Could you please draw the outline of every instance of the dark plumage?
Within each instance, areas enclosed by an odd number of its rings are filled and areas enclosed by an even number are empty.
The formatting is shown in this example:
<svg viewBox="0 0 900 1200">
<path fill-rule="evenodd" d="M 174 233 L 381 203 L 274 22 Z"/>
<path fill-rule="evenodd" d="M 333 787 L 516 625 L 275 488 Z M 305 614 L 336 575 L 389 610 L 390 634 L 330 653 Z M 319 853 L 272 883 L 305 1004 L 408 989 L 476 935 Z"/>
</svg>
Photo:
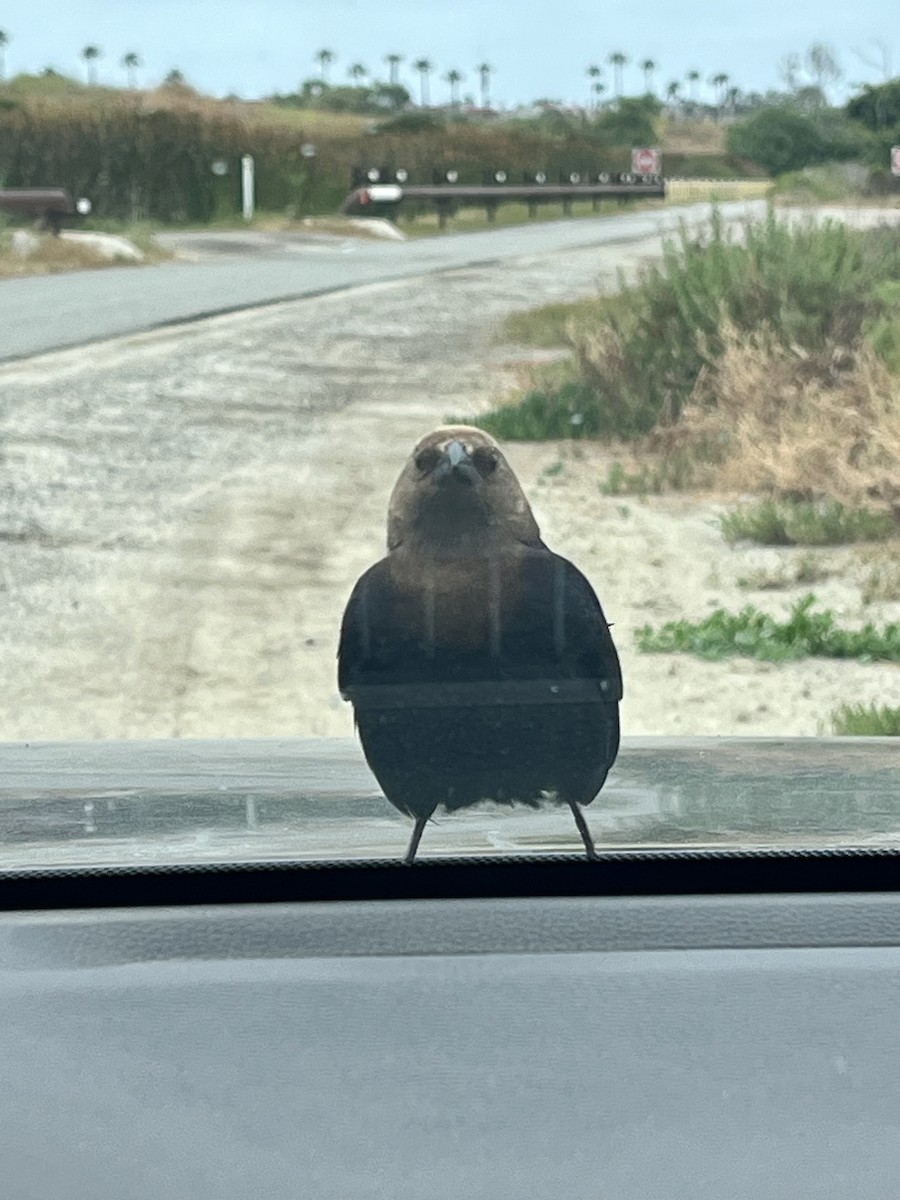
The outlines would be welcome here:
<svg viewBox="0 0 900 1200">
<path fill-rule="evenodd" d="M 618 657 L 602 609 L 587 579 L 569 562 L 545 547 L 522 489 L 495 442 L 485 432 L 464 425 L 438 428 L 420 441 L 397 481 L 389 504 L 387 556 L 363 574 L 353 591 L 344 614 L 339 649 L 339 687 L 351 702 L 366 759 L 389 801 L 416 821 L 406 860 L 413 861 L 424 826 L 439 805 L 451 811 L 485 800 L 524 804 L 561 803 L 570 806 L 589 857 L 595 856 L 593 843 L 580 807 L 595 799 L 617 754 L 622 683 Z"/>
</svg>

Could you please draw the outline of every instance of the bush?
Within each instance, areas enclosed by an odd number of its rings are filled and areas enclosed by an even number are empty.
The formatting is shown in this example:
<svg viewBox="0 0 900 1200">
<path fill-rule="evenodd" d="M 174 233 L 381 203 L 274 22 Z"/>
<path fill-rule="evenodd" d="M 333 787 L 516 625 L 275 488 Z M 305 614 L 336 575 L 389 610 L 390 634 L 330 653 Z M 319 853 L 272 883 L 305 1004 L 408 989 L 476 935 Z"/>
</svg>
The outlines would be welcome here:
<svg viewBox="0 0 900 1200">
<path fill-rule="evenodd" d="M 579 305 L 566 332 L 576 362 L 557 390 L 543 385 L 497 415 L 506 429 L 513 430 L 518 409 L 532 429 L 539 417 L 544 424 L 532 434 L 509 432 L 507 436 L 553 437 L 575 411 L 583 415 L 583 433 L 630 438 L 671 431 L 675 444 L 683 429 L 678 423 L 686 404 L 701 413 L 716 413 L 718 373 L 723 362 L 733 363 L 736 347 L 749 352 L 758 337 L 759 385 L 749 400 L 760 412 L 774 390 L 765 375 L 779 353 L 778 382 L 788 399 L 808 383 L 826 389 L 845 377 L 848 348 L 858 344 L 865 327 L 891 310 L 891 295 L 881 286 L 900 277 L 900 242 L 892 231 L 853 232 L 838 223 L 789 227 L 771 209 L 765 222 L 746 226 L 743 242 L 733 238 L 716 217 L 708 236 L 696 239 L 685 232 L 667 243 L 662 263 L 645 270 L 638 284 L 615 297 L 599 297 L 592 307 Z M 737 425 L 733 420 L 712 422 L 708 437 L 693 436 L 692 446 L 697 460 L 716 465 L 728 455 Z M 889 394 L 879 409 L 874 400 L 882 383 L 870 372 L 859 381 L 860 420 L 874 418 L 863 442 L 879 437 L 876 423 L 891 409 Z M 778 394 L 775 416 L 792 412 Z M 563 315 L 554 311 L 548 324 L 558 328 Z M 668 442 L 667 453 L 679 448 Z"/>
<path fill-rule="evenodd" d="M 766 169 L 773 176 L 792 170 L 797 170 L 828 157 L 827 143 L 813 119 L 793 109 L 772 107 L 764 109 L 745 121 L 734 124 L 728 130 L 726 144 L 729 153 L 750 159 Z"/>
<path fill-rule="evenodd" d="M 661 103 L 652 96 L 633 98 L 621 98 L 615 108 L 603 113 L 594 123 L 594 128 L 603 141 L 610 145 L 631 146 L 653 146 L 658 138 L 656 123 L 662 109 Z"/>
<path fill-rule="evenodd" d="M 861 93 L 848 102 L 845 110 L 848 117 L 868 129 L 876 132 L 900 126 L 900 77 L 879 85 L 865 84 Z"/>
</svg>

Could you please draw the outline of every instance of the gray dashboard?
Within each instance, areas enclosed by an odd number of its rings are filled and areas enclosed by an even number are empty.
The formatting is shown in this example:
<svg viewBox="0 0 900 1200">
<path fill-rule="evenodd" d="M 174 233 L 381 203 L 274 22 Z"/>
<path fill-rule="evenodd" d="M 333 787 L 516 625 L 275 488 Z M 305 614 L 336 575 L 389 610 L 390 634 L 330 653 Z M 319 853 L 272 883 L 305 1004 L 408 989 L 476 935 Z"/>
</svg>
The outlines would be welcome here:
<svg viewBox="0 0 900 1200">
<path fill-rule="evenodd" d="M 896 1200 L 900 1186 L 900 897 L 853 895 L 610 897 L 263 905 L 3 914 L 0 918 L 0 1043 L 5 1099 L 0 1141 L 4 1196 L 12 1200 L 220 1200 L 265 1198 L 440 1200 L 461 1197 L 599 1200 L 849 1199 Z"/>
</svg>

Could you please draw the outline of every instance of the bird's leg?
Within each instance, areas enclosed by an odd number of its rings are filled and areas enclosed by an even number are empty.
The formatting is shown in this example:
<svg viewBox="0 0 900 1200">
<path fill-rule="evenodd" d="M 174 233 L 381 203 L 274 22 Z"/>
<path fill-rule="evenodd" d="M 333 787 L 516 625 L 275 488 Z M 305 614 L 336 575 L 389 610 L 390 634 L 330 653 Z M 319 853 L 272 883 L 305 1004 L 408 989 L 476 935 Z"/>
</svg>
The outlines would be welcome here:
<svg viewBox="0 0 900 1200">
<path fill-rule="evenodd" d="M 572 812 L 575 822 L 584 844 L 588 860 L 597 862 L 598 858 L 594 842 L 582 811 L 578 804 L 573 801 L 569 801 L 569 806 Z"/>
<path fill-rule="evenodd" d="M 421 816 L 416 819 L 414 828 L 405 857 L 403 861 L 405 865 L 412 865 L 423 833 L 430 816 Z"/>
</svg>

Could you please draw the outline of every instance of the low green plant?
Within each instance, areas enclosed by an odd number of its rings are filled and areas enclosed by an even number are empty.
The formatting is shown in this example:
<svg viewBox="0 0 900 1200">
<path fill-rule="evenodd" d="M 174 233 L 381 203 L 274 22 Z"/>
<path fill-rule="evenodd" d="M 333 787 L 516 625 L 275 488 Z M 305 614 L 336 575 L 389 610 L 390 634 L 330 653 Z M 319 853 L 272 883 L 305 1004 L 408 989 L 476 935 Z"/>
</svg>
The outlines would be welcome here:
<svg viewBox="0 0 900 1200">
<path fill-rule="evenodd" d="M 554 389 L 535 388 L 529 391 L 517 402 L 505 404 L 478 418 L 478 425 L 500 440 L 528 440 L 535 441 L 595 437 L 609 430 L 603 427 L 598 413 L 584 384 L 576 380 L 571 380 Z"/>
<path fill-rule="evenodd" d="M 899 534 L 897 523 L 889 513 L 860 509 L 848 508 L 836 501 L 781 501 L 765 500 L 758 503 L 742 506 L 722 516 L 718 521 L 725 540 L 730 544 L 744 540 L 772 546 L 808 545 L 815 546 L 844 544 L 853 542 L 886 540 Z"/>
<path fill-rule="evenodd" d="M 637 646 L 641 651 L 662 653 L 683 652 L 710 660 L 720 660 L 737 655 L 773 662 L 790 661 L 812 656 L 859 660 L 864 662 L 881 661 L 900 662 L 900 623 L 889 624 L 880 630 L 870 623 L 859 630 L 841 629 L 832 610 L 812 611 L 817 598 L 811 592 L 794 604 L 787 621 L 779 621 L 751 605 L 734 614 L 720 608 L 700 622 L 671 621 L 656 630 L 647 624 L 636 631 Z"/>
<path fill-rule="evenodd" d="M 841 736 L 900 736 L 900 707 L 856 704 L 844 704 L 834 711 L 831 720 L 834 734 Z"/>
<path fill-rule="evenodd" d="M 652 494 L 659 494 L 667 490 L 676 490 L 688 488 L 697 480 L 696 462 L 687 454 L 673 454 L 657 461 L 640 466 L 637 471 L 627 471 L 618 460 L 612 464 L 605 479 L 599 485 L 601 493 L 608 496 L 629 495 L 646 496 Z"/>
<path fill-rule="evenodd" d="M 517 311 L 508 315 L 500 326 L 497 337 L 498 341 L 543 348 L 553 348 L 570 346 L 569 327 L 573 325 L 585 325 L 601 320 L 606 312 L 614 308 L 614 297 L 594 297 L 566 302 L 556 302 L 536 308 Z"/>
</svg>

